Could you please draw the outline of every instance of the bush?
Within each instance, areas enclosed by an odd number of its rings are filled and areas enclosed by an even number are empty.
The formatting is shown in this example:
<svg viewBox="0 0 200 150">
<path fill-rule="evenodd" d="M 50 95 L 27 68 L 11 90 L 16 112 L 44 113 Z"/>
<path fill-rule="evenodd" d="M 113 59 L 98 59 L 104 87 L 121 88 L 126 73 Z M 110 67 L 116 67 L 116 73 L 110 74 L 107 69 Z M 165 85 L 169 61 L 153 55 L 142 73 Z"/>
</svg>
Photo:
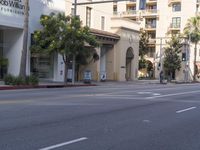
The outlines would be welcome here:
<svg viewBox="0 0 200 150">
<path fill-rule="evenodd" d="M 39 81 L 37 77 L 33 75 L 29 75 L 31 76 L 27 76 L 26 79 L 26 84 L 29 85 L 38 85 Z"/>
<path fill-rule="evenodd" d="M 14 81 L 13 81 L 12 85 L 25 85 L 26 83 L 24 79 L 22 77 L 18 76 L 16 77 L 14 77 Z"/>
<path fill-rule="evenodd" d="M 5 85 L 12 85 L 12 84 L 14 80 L 14 76 L 13 76 L 9 74 L 5 76 L 4 79 Z"/>
<path fill-rule="evenodd" d="M 25 81 L 22 77 L 18 76 L 17 77 L 12 75 L 11 75 L 7 75 L 4 77 L 4 81 L 6 85 L 38 85 L 39 81 L 37 77 L 32 75 L 31 76 L 27 76 L 25 79 Z"/>
</svg>

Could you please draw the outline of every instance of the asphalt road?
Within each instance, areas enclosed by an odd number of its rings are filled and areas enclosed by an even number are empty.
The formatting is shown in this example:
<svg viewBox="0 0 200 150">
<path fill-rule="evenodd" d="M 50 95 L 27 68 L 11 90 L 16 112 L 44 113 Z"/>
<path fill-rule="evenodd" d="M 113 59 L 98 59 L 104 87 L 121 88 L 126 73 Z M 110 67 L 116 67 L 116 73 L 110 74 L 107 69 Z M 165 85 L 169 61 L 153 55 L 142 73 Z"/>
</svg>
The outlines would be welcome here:
<svg viewBox="0 0 200 150">
<path fill-rule="evenodd" d="M 95 87 L 84 87 L 52 89 L 34 89 L 22 90 L 0 91 L 0 150 L 92 150 L 200 150 L 200 84 L 172 85 L 121 83 L 113 83 Z"/>
</svg>

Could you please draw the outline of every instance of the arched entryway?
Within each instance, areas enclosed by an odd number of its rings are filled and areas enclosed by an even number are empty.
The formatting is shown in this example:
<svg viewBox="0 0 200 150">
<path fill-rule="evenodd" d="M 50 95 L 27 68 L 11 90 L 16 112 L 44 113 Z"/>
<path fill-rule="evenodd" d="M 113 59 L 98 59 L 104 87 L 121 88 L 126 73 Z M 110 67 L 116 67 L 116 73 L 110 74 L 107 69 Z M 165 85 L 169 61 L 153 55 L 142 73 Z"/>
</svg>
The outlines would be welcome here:
<svg viewBox="0 0 200 150">
<path fill-rule="evenodd" d="M 132 74 L 132 61 L 134 57 L 133 50 L 132 46 L 131 48 L 130 46 L 127 50 L 126 55 L 126 76 L 125 76 L 127 81 L 133 79 L 131 78 Z"/>
<path fill-rule="evenodd" d="M 147 73 L 146 71 L 146 77 L 150 79 L 152 79 L 154 76 L 154 67 L 153 63 L 149 60 L 147 60 L 146 63 L 147 68 L 146 69 Z"/>
</svg>

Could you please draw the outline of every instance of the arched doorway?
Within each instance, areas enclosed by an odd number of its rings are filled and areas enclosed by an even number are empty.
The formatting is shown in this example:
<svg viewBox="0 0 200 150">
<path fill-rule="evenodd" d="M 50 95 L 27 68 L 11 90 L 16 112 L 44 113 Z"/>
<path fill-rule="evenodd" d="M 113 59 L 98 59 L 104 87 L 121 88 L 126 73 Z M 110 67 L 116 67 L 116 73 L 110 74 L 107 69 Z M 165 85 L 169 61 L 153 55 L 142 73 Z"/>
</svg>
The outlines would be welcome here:
<svg viewBox="0 0 200 150">
<path fill-rule="evenodd" d="M 133 51 L 132 47 L 130 47 L 127 49 L 126 56 L 126 75 L 125 76 L 127 81 L 133 79 L 131 78 L 132 72 L 132 61 L 134 57 Z"/>
</svg>

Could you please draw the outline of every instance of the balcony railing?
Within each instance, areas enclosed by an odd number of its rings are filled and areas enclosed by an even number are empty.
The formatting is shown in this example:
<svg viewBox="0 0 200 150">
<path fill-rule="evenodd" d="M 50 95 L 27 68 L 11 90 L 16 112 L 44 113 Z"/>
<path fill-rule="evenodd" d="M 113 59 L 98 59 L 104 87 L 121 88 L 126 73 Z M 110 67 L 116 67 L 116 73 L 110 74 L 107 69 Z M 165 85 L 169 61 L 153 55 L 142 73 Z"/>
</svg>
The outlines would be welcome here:
<svg viewBox="0 0 200 150">
<path fill-rule="evenodd" d="M 180 31 L 181 25 L 179 24 L 170 24 L 169 29 L 168 27 L 168 31 Z"/>
<path fill-rule="evenodd" d="M 156 24 L 147 24 L 146 23 L 145 28 L 149 29 L 153 29 L 156 28 Z"/>
<path fill-rule="evenodd" d="M 182 26 L 179 24 L 170 24 L 170 28 L 177 29 L 178 29 Z"/>
<path fill-rule="evenodd" d="M 156 3 L 158 1 L 156 0 L 148 0 L 146 1 L 147 5 L 149 3 Z"/>
<path fill-rule="evenodd" d="M 158 10 L 156 9 L 146 9 L 145 11 L 144 9 L 142 13 L 145 14 L 157 14 L 158 12 Z"/>
<path fill-rule="evenodd" d="M 137 15 L 137 11 L 135 10 L 129 10 L 127 11 L 120 12 L 114 11 L 113 14 L 115 16 L 136 16 Z"/>
<path fill-rule="evenodd" d="M 129 0 L 131 1 L 127 1 L 127 3 L 135 3 L 137 1 L 135 0 Z"/>
<path fill-rule="evenodd" d="M 127 14 L 131 14 L 129 15 L 133 14 L 137 14 L 137 11 L 135 10 L 126 10 L 128 11 L 122 13 Z"/>
<path fill-rule="evenodd" d="M 156 43 L 156 39 L 154 38 L 149 38 L 149 44 L 155 44 Z"/>
</svg>

